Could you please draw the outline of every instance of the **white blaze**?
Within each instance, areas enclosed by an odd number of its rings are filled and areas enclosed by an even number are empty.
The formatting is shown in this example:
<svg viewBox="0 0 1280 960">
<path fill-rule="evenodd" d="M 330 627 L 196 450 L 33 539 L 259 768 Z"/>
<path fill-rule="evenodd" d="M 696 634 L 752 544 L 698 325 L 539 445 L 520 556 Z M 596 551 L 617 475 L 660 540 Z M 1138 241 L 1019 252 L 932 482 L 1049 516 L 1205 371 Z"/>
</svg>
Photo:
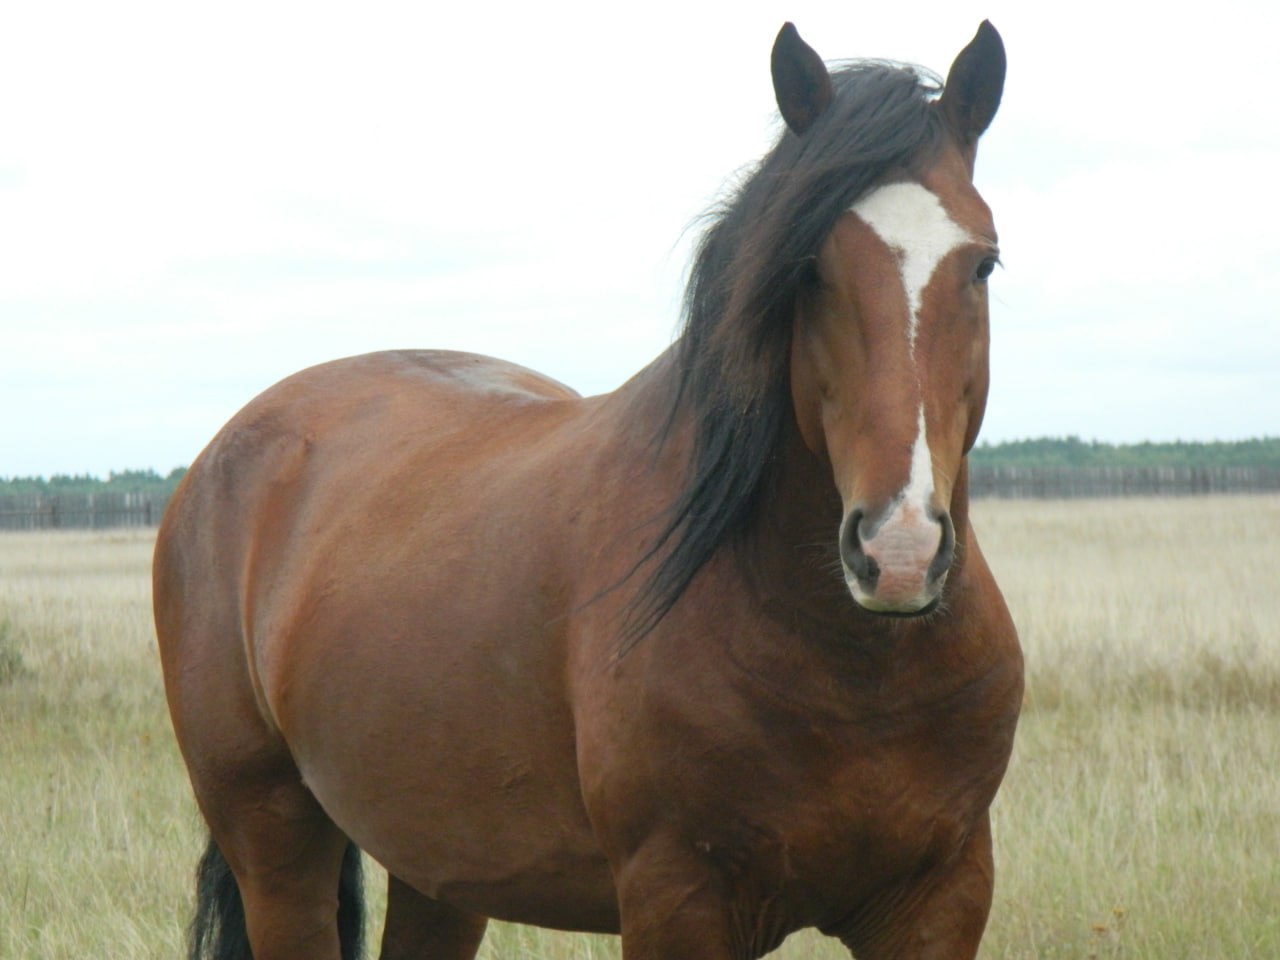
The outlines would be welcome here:
<svg viewBox="0 0 1280 960">
<path fill-rule="evenodd" d="M 908 339 L 914 351 L 923 294 L 939 264 L 953 249 L 970 239 L 969 233 L 953 221 L 935 194 L 917 182 L 905 181 L 886 184 L 871 191 L 853 205 L 850 209 L 870 226 L 896 255 L 908 304 Z"/>
<path fill-rule="evenodd" d="M 896 255 L 908 308 L 907 335 L 913 358 L 924 292 L 940 264 L 952 250 L 971 239 L 970 234 L 952 219 L 936 195 L 919 183 L 904 181 L 882 185 L 865 195 L 850 208 L 866 223 Z M 913 445 L 910 479 L 898 499 L 921 508 L 933 493 L 932 457 L 927 438 L 924 408 L 922 401 L 918 411 L 917 436 Z"/>
<path fill-rule="evenodd" d="M 901 499 L 910 504 L 923 506 L 927 504 L 934 491 L 932 457 L 927 438 L 924 409 L 922 403 L 918 411 L 917 436 L 913 445 L 912 458 L 908 483 L 901 495 Z"/>
</svg>

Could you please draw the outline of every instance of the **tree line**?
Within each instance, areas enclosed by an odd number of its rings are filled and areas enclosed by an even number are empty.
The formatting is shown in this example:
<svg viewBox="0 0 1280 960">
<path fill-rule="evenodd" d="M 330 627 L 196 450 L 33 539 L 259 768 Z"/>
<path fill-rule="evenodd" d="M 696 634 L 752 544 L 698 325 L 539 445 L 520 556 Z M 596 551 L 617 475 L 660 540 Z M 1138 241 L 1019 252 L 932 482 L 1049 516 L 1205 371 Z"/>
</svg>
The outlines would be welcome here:
<svg viewBox="0 0 1280 960">
<path fill-rule="evenodd" d="M 1193 442 L 1146 442 L 1135 444 L 1113 444 L 1096 441 L 1085 441 L 1076 435 L 1060 438 L 1036 438 L 991 444 L 981 443 L 970 453 L 970 464 L 977 468 L 1153 468 L 1162 467 L 1185 468 L 1280 468 L 1280 437 L 1266 437 L 1235 441 Z"/>
<path fill-rule="evenodd" d="M 186 467 L 177 467 L 164 476 L 152 469 L 110 472 L 105 479 L 88 474 L 79 475 L 55 474 L 49 477 L 35 476 L 0 478 L 0 495 L 74 495 L 108 493 L 147 494 L 166 499 L 171 495 L 186 472 Z"/>
</svg>

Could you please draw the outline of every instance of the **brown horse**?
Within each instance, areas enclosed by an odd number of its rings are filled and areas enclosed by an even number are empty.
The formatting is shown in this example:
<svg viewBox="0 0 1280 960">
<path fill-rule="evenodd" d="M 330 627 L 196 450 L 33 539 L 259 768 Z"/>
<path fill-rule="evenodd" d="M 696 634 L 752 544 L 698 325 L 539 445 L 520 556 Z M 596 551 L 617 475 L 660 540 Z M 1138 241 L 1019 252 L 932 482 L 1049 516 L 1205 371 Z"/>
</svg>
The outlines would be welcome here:
<svg viewBox="0 0 1280 960">
<path fill-rule="evenodd" d="M 156 618 L 172 720 L 211 839 L 200 868 L 192 957 L 337 958 L 358 954 L 360 848 L 391 873 L 383 958 L 472 958 L 489 917 L 558 928 L 621 932 L 625 958 L 755 958 L 809 925 L 842 939 L 859 958 L 972 958 L 986 921 L 994 881 L 988 810 L 1007 765 L 1022 694 L 1022 661 L 1013 625 L 968 522 L 966 458 L 982 419 L 988 383 L 988 277 L 998 257 L 991 214 L 971 182 L 977 140 L 997 111 L 1006 67 L 1001 39 L 985 22 L 952 66 L 944 88 L 915 69 L 867 61 L 830 72 L 788 23 L 777 37 L 771 65 L 786 131 L 707 231 L 690 278 L 684 332 L 669 351 L 613 394 L 585 399 L 543 376 L 493 359 L 449 353 L 385 353 L 338 361 L 295 375 L 257 397 L 222 430 L 189 471 L 159 531 L 154 576 Z"/>
</svg>

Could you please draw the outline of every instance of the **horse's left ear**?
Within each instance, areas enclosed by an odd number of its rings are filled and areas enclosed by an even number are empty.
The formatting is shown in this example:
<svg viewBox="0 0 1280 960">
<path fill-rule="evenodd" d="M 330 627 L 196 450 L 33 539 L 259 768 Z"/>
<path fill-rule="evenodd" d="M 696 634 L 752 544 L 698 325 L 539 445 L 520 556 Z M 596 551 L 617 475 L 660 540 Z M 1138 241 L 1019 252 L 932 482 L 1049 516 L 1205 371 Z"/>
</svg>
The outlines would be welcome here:
<svg viewBox="0 0 1280 960">
<path fill-rule="evenodd" d="M 797 134 L 803 134 L 828 107 L 835 94 L 830 76 L 821 58 L 801 37 L 792 23 L 786 22 L 780 30 L 771 52 L 771 70 L 776 99 L 781 113 L 790 129 Z"/>
<path fill-rule="evenodd" d="M 965 148 L 973 148 L 994 117 L 1001 100 L 1006 70 L 1006 57 L 1003 43 L 999 34 L 989 21 L 984 20 L 973 39 L 959 54 L 950 68 L 939 104 L 949 128 Z"/>
</svg>

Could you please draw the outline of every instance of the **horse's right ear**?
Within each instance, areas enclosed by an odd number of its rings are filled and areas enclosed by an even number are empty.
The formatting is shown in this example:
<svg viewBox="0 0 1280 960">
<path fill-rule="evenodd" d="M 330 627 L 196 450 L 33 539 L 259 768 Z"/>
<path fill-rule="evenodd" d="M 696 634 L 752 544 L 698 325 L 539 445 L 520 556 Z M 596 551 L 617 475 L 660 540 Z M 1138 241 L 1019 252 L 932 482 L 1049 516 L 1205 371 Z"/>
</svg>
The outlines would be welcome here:
<svg viewBox="0 0 1280 960">
<path fill-rule="evenodd" d="M 797 134 L 803 134 L 828 107 L 835 94 L 830 76 L 821 58 L 801 37 L 792 23 L 786 22 L 775 40 L 771 56 L 771 70 L 776 99 L 781 113 L 789 128 Z"/>
</svg>

